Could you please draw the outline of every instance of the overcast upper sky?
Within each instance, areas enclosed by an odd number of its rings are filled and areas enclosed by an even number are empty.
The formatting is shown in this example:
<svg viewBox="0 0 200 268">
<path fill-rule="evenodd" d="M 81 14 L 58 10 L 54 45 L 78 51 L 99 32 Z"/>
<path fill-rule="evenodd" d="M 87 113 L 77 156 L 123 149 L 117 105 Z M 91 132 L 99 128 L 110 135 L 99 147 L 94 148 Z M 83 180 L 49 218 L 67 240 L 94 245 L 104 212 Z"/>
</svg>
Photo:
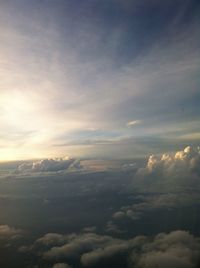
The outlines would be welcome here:
<svg viewBox="0 0 200 268">
<path fill-rule="evenodd" d="M 198 144 L 200 137 L 200 34 L 200 2 L 196 0 L 85 0 L 1 0 L 0 7 L 0 160 L 8 160 L 64 156 L 125 158 L 145 155 L 151 152 L 157 153 L 174 150 L 188 144 Z"/>
</svg>

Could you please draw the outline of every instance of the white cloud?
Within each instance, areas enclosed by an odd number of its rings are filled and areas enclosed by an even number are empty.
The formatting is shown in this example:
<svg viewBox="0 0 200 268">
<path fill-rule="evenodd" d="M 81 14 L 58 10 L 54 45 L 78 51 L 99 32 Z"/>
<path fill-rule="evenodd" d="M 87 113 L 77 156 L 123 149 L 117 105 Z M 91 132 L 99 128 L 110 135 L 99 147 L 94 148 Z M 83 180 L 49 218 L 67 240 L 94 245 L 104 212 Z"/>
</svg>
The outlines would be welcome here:
<svg viewBox="0 0 200 268">
<path fill-rule="evenodd" d="M 156 177 L 157 176 L 161 178 L 171 178 L 169 177 L 178 178 L 184 178 L 188 177 L 188 179 L 191 179 L 195 177 L 193 176 L 199 177 L 200 173 L 200 147 L 194 148 L 193 148 L 189 146 L 184 149 L 185 150 L 175 152 L 174 154 L 164 154 L 159 157 L 160 156 L 157 156 L 151 155 L 148 160 L 147 166 L 144 168 L 139 170 L 138 175 L 141 176 L 147 176 L 151 175 Z"/>
<path fill-rule="evenodd" d="M 26 162 L 18 166 L 18 171 L 21 172 L 30 172 L 28 171 L 35 172 L 53 172 L 71 169 L 79 169 L 81 168 L 80 163 L 78 160 L 69 158 L 56 158 L 52 159 L 46 159 L 40 160 L 33 162 Z"/>
<path fill-rule="evenodd" d="M 134 220 L 138 220 L 147 212 L 163 209 L 175 209 L 181 207 L 187 207 L 192 206 L 195 204 L 200 204 L 200 198 L 199 194 L 200 186 L 200 147 L 193 148 L 189 146 L 184 149 L 170 154 L 166 153 L 160 156 L 151 155 L 149 158 L 145 167 L 138 170 L 133 178 L 132 187 L 141 193 L 151 192 L 157 194 L 147 195 L 139 195 L 139 202 L 133 204 L 128 206 L 124 206 L 119 210 L 113 213 L 112 217 L 115 222 L 128 218 Z M 191 196 L 191 190 L 194 190 L 195 190 Z"/>
<path fill-rule="evenodd" d="M 142 121 L 140 120 L 135 120 L 127 122 L 126 126 L 127 124 L 127 127 L 132 127 L 136 125 L 141 124 Z"/>
</svg>

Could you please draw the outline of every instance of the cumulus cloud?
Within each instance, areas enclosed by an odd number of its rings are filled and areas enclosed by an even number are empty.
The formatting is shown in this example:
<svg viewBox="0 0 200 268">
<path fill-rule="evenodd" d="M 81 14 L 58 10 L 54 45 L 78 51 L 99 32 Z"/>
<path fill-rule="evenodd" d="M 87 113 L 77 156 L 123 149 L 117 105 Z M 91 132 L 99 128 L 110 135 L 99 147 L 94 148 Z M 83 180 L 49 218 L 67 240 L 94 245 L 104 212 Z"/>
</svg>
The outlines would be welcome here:
<svg viewBox="0 0 200 268">
<path fill-rule="evenodd" d="M 110 241 L 105 243 L 100 247 L 95 248 L 92 250 L 81 255 L 81 262 L 83 266 L 92 266 L 102 261 L 108 260 L 114 258 L 112 257 L 116 258 L 119 256 L 128 260 L 131 255 L 133 250 L 135 250 L 143 245 L 144 245 L 147 240 L 147 238 L 143 236 L 138 236 L 134 238 L 127 240 L 118 239 L 110 237 Z"/>
<path fill-rule="evenodd" d="M 44 257 L 48 259 L 63 257 L 67 257 L 76 256 L 88 251 L 90 251 L 95 248 L 101 247 L 102 246 L 106 243 L 110 243 L 108 242 L 113 239 L 108 236 L 100 236 L 96 234 L 92 233 L 84 233 L 86 234 L 74 235 L 67 240 L 67 243 L 61 246 L 53 247 L 49 250 L 44 253 Z"/>
<path fill-rule="evenodd" d="M 153 211 L 166 209 L 169 210 L 176 209 L 182 207 L 186 207 L 195 205 L 200 204 L 200 197 L 198 192 L 191 195 L 191 193 L 184 192 L 180 193 L 180 191 L 177 195 L 177 193 L 165 193 L 161 194 L 159 193 L 152 195 L 142 195 L 138 196 L 139 202 L 135 203 L 134 204 L 121 207 L 118 211 L 114 212 L 112 216 L 113 220 L 116 222 L 120 221 L 126 218 L 128 218 L 134 221 L 137 220 L 141 219 L 142 216 L 149 212 Z"/>
<path fill-rule="evenodd" d="M 116 255 L 121 253 L 125 253 L 129 248 L 129 243 L 124 242 L 120 242 L 115 244 L 114 243 L 103 248 L 99 248 L 88 253 L 83 254 L 81 258 L 81 263 L 85 266 L 91 266 L 96 263 L 103 259 L 108 259 Z"/>
<path fill-rule="evenodd" d="M 132 259 L 135 264 L 137 268 L 152 268 L 156 267 L 161 268 L 169 267 L 178 268 L 192 268 L 196 267 L 199 261 L 199 257 L 200 243 L 199 239 L 195 237 L 187 232 L 178 230 L 179 231 L 174 231 L 168 234 L 161 233 L 156 236 L 153 240 L 145 244 L 141 247 L 141 251 L 138 253 L 133 252 Z"/>
<path fill-rule="evenodd" d="M 66 158 L 62 158 L 48 159 L 44 159 L 29 163 L 24 163 L 18 166 L 18 171 L 23 172 L 54 172 L 66 170 L 71 169 L 80 169 L 81 167 L 80 163 L 78 160 L 69 158 L 68 157 Z"/>
<path fill-rule="evenodd" d="M 191 189 L 200 190 L 200 148 L 188 146 L 184 149 L 180 151 L 173 153 L 165 153 L 161 156 L 151 155 L 148 160 L 146 166 L 138 169 L 133 180 L 133 185 L 135 189 L 141 192 L 179 192 L 186 192 Z"/>
<path fill-rule="evenodd" d="M 107 225 L 106 226 L 106 232 L 110 233 L 117 234 L 123 233 L 123 231 L 119 229 L 119 227 L 114 223 L 112 222 L 114 221 L 108 221 Z"/>
<path fill-rule="evenodd" d="M 143 214 L 152 210 L 169 209 L 175 209 L 181 207 L 185 207 L 200 204 L 200 197 L 199 193 L 200 189 L 200 147 L 194 148 L 187 146 L 184 150 L 176 152 L 172 154 L 164 154 L 160 156 L 150 156 L 148 160 L 147 165 L 143 168 L 138 169 L 132 183 L 134 189 L 141 193 L 137 196 L 135 194 L 136 201 L 131 205 L 121 207 L 121 208 L 113 213 L 112 217 L 115 222 L 127 218 L 134 220 L 140 219 Z M 147 195 L 147 191 L 152 194 Z"/>
<path fill-rule="evenodd" d="M 16 238 L 20 236 L 22 232 L 22 230 L 14 228 L 15 227 L 11 227 L 7 225 L 0 225 L 0 238 L 12 238 L 12 239 Z"/>
<path fill-rule="evenodd" d="M 172 175 L 178 177 L 176 176 L 181 176 L 191 174 L 198 176 L 200 176 L 200 147 L 194 148 L 193 148 L 189 146 L 184 149 L 185 150 L 179 151 L 178 151 L 174 154 L 164 154 L 159 157 L 157 156 L 152 155 L 150 156 L 146 167 L 145 168 L 140 170 L 140 174 L 158 174 L 165 177 Z"/>
<path fill-rule="evenodd" d="M 120 220 L 126 218 L 126 217 L 131 219 L 133 220 L 137 220 L 141 217 L 141 213 L 140 209 L 134 209 L 134 205 L 132 206 L 122 207 L 122 209 L 114 213 L 112 216 L 114 220 Z"/>
<path fill-rule="evenodd" d="M 65 263 L 58 263 L 54 264 L 52 268 L 71 268 L 71 266 Z"/>
<path fill-rule="evenodd" d="M 55 233 L 48 233 L 46 234 L 42 237 L 36 240 L 36 243 L 42 244 L 48 246 L 54 245 L 58 245 L 62 244 L 67 241 L 67 236 L 61 234 Z"/>
<path fill-rule="evenodd" d="M 137 236 L 131 239 L 127 240 L 89 233 L 85 234 L 74 235 L 69 239 L 65 245 L 58 247 L 51 247 L 49 251 L 44 252 L 43 257 L 50 259 L 58 259 L 76 257 L 80 260 L 81 264 L 86 267 L 91 267 L 104 261 L 108 261 L 117 258 L 124 258 L 129 265 L 138 268 L 152 268 L 156 267 L 161 268 L 169 267 L 169 265 L 174 268 L 195 268 L 199 261 L 200 241 L 199 237 L 195 237 L 187 231 L 178 230 L 167 233 L 160 233 L 153 237 L 141 236 Z"/>
</svg>

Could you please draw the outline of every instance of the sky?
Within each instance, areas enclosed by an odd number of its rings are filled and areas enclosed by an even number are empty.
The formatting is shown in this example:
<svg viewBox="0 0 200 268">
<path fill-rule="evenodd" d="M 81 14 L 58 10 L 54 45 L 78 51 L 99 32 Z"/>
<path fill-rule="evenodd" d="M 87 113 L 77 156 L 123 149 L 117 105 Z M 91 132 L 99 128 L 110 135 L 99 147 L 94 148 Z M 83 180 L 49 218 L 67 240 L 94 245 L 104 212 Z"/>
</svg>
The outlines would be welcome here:
<svg viewBox="0 0 200 268">
<path fill-rule="evenodd" d="M 165 1 L 155 0 L 72 0 L 1 0 L 0 7 L 0 147 L 0 161 L 53 157 L 123 158 L 142 157 L 150 153 L 159 153 L 178 150 L 187 145 L 198 145 L 200 138 L 200 104 L 199 75 L 200 67 L 200 2 L 196 0 L 169 0 Z"/>
</svg>

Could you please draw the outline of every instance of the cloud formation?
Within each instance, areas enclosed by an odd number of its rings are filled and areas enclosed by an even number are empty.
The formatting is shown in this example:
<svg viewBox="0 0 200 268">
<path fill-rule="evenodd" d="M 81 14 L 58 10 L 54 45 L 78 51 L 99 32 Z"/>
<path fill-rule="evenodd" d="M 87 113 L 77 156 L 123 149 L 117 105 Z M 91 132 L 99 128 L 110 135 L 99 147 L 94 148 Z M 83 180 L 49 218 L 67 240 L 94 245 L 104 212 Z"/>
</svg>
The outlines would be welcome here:
<svg viewBox="0 0 200 268">
<path fill-rule="evenodd" d="M 66 170 L 71 169 L 79 169 L 81 168 L 80 163 L 78 160 L 69 158 L 56 158 L 54 159 L 45 159 L 33 162 L 24 163 L 18 166 L 18 171 L 21 172 L 53 172 Z"/>
<path fill-rule="evenodd" d="M 21 236 L 22 230 L 14 228 L 15 227 L 11 227 L 7 225 L 0 225 L 0 238 L 9 238 L 13 239 L 19 237 L 20 234 Z"/>
<path fill-rule="evenodd" d="M 73 237 L 69 237 L 67 243 L 61 246 L 57 247 L 52 247 L 51 249 L 44 253 L 44 257 L 48 259 L 54 259 L 54 258 L 75 256 L 83 254 L 84 252 L 91 251 L 93 248 L 98 247 L 105 244 L 105 243 L 109 243 L 109 241 L 113 239 L 108 236 L 100 236 L 93 233 L 85 233 L 87 234 L 73 235 L 71 236 Z"/>
<path fill-rule="evenodd" d="M 157 235 L 154 239 L 141 247 L 140 253 L 133 253 L 132 258 L 133 262 L 136 263 L 136 268 L 151 268 L 155 267 L 162 268 L 168 267 L 179 268 L 195 268 L 199 261 L 200 241 L 192 235 L 185 231 L 181 231 L 177 230 L 179 231 L 174 231 L 168 234 L 161 233 Z"/>
<path fill-rule="evenodd" d="M 134 136 L 150 135 L 159 136 L 160 131 L 165 133 L 170 127 L 177 138 L 180 129 L 185 125 L 185 134 L 199 132 L 199 96 L 198 92 L 199 66 L 199 6 L 195 0 L 187 1 L 123 1 L 119 0 L 105 1 L 85 1 L 81 4 L 62 1 L 56 4 L 51 0 L 48 6 L 44 1 L 37 2 L 30 0 L 31 4 L 26 2 L 22 5 L 13 1 L 12 6 L 8 0 L 1 3 L 1 33 L 4 41 L 0 45 L 0 55 L 2 60 L 0 70 L 0 95 L 1 115 L 0 119 L 1 129 L 0 143 L 6 146 L 2 148 L 1 159 L 21 158 L 30 159 L 34 157 L 53 155 L 63 155 L 65 149 L 61 147 L 54 148 L 53 143 L 70 143 L 69 134 L 87 129 L 105 129 L 105 140 L 109 140 L 107 133 L 110 129 L 121 132 L 126 137 L 132 134 L 132 128 L 127 128 L 125 121 L 130 126 L 136 125 L 136 121 L 130 121 L 132 115 L 146 123 L 135 129 Z M 79 150 L 72 146 L 68 150 L 78 156 L 86 154 L 99 156 L 98 148 L 104 146 L 104 154 L 115 157 L 116 153 L 109 147 L 98 143 L 96 146 L 83 145 Z M 126 145 L 118 149 L 119 154 L 127 155 Z M 84 138 L 80 134 L 77 140 Z M 130 141 L 129 147 L 133 145 Z"/>
<path fill-rule="evenodd" d="M 144 173 L 151 174 L 155 174 L 157 173 L 161 175 L 166 177 L 172 175 L 178 176 L 186 174 L 193 174 L 199 176 L 200 174 L 200 147 L 194 148 L 193 149 L 190 145 L 183 150 L 182 151 L 178 151 L 174 154 L 164 154 L 160 157 L 157 157 L 153 155 L 150 156 L 146 167 L 143 171 Z"/>
<path fill-rule="evenodd" d="M 115 223 L 116 223 L 126 218 L 133 220 L 139 220 L 145 214 L 152 211 L 161 210 L 176 209 L 182 207 L 188 207 L 200 204 L 200 199 L 199 195 L 200 187 L 200 148 L 187 146 L 185 149 L 170 154 L 166 153 L 160 156 L 151 155 L 148 160 L 146 166 L 138 169 L 134 176 L 133 173 L 132 189 L 137 190 L 135 191 L 141 193 L 133 196 L 137 199 L 132 205 L 123 206 L 118 210 L 113 213 L 112 218 Z"/>
<path fill-rule="evenodd" d="M 121 207 L 121 209 L 115 212 L 112 216 L 113 220 L 116 222 L 120 221 L 126 218 L 128 218 L 134 221 L 137 220 L 141 219 L 142 216 L 149 212 L 162 210 L 165 209 L 169 210 L 176 209 L 182 207 L 187 207 L 200 204 L 200 201 L 199 192 L 191 194 L 190 192 L 181 192 L 176 193 L 158 193 L 148 196 L 150 195 L 142 195 L 138 196 L 138 200 L 140 201 L 131 205 Z"/>
<path fill-rule="evenodd" d="M 160 156 L 151 155 L 148 160 L 147 164 L 144 168 L 140 168 L 136 174 L 136 180 L 134 180 L 135 186 L 146 191 L 155 191 L 166 192 L 170 191 L 174 192 L 179 191 L 186 191 L 193 188 L 200 189 L 200 147 L 195 147 L 188 146 L 184 149 L 171 154 L 166 153 Z"/>
<path fill-rule="evenodd" d="M 141 120 L 135 120 L 127 122 L 126 126 L 127 124 L 127 127 L 132 127 L 136 125 L 141 124 Z"/>
<path fill-rule="evenodd" d="M 65 263 L 58 263 L 54 264 L 52 268 L 71 268 L 71 266 Z"/>
<path fill-rule="evenodd" d="M 127 240 L 119 239 L 108 236 L 99 235 L 92 233 L 71 235 L 71 238 L 68 238 L 67 242 L 61 246 L 57 247 L 53 246 L 47 251 L 44 252 L 43 257 L 49 259 L 59 259 L 75 257 L 73 258 L 79 258 L 82 265 L 86 267 L 92 267 L 97 264 L 100 264 L 105 261 L 112 261 L 113 258 L 124 258 L 130 267 L 143 268 L 152 268 L 156 267 L 160 268 L 169 267 L 169 265 L 174 268 L 195 268 L 200 259 L 199 257 L 200 245 L 200 239 L 195 237 L 188 232 L 179 230 L 168 233 L 160 233 L 153 237 L 143 236 L 137 236 L 134 238 Z"/>
<path fill-rule="evenodd" d="M 58 245 L 62 244 L 67 241 L 67 236 L 65 236 L 61 234 L 53 233 L 48 233 L 46 234 L 42 237 L 37 240 L 36 243 L 42 244 L 48 246 L 54 245 Z"/>
</svg>

